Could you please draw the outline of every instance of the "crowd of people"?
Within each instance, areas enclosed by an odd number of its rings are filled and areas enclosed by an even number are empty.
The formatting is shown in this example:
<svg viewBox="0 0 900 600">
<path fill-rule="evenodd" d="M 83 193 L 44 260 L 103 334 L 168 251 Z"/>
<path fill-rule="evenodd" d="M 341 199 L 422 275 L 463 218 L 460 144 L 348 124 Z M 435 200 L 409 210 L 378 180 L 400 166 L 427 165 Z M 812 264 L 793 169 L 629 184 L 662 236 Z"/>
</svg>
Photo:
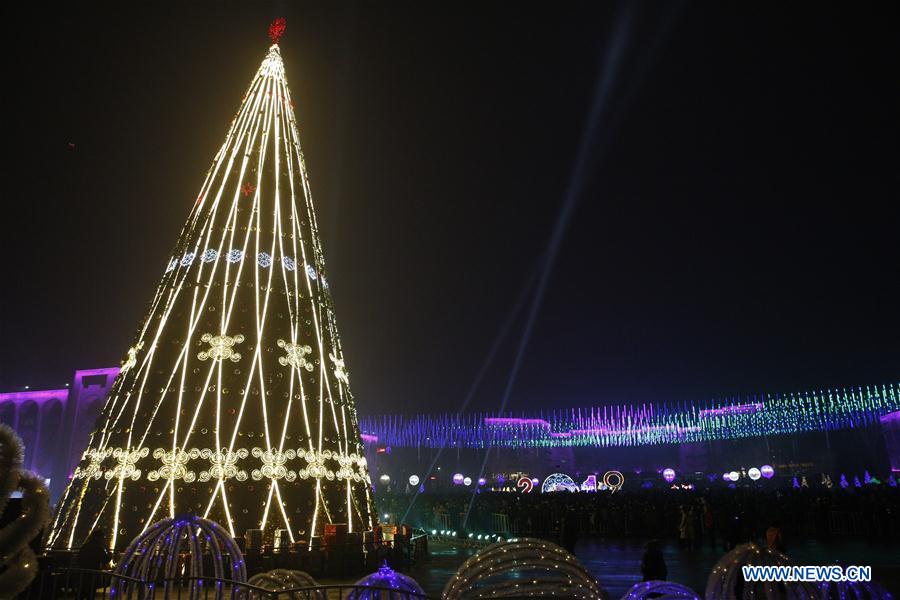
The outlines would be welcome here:
<svg viewBox="0 0 900 600">
<path fill-rule="evenodd" d="M 826 538 L 834 536 L 864 536 L 868 539 L 900 536 L 900 491 L 896 488 L 881 485 L 847 489 L 716 488 L 703 490 L 642 489 L 607 492 L 506 493 L 483 491 L 476 494 L 460 492 L 409 494 L 379 493 L 377 500 L 380 511 L 387 514 L 389 520 L 399 520 L 428 529 L 453 530 L 462 533 L 506 533 L 519 536 L 532 535 L 559 540 L 566 546 L 573 545 L 572 537 L 592 535 L 610 537 L 675 538 L 687 550 L 705 543 L 728 549 L 739 543 L 752 540 L 765 542 L 776 549 L 785 550 L 785 541 L 794 538 Z"/>
</svg>

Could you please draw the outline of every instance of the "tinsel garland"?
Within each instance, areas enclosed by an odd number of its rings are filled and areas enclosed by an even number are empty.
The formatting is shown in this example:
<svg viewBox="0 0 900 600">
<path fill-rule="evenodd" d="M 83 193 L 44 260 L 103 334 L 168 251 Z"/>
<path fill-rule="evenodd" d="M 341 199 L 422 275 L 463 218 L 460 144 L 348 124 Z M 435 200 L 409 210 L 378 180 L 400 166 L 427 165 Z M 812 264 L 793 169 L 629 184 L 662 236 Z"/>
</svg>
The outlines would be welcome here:
<svg viewBox="0 0 900 600">
<path fill-rule="evenodd" d="M 0 598 L 14 597 L 28 586 L 37 574 L 38 561 L 28 544 L 36 537 L 49 521 L 50 517 L 49 501 L 49 493 L 42 479 L 30 472 L 21 470 L 22 456 L 22 442 L 16 433 L 6 425 L 0 425 L 0 515 L 6 507 L 10 493 L 17 489 L 22 490 L 22 510 L 19 517 L 0 531 Z"/>
</svg>

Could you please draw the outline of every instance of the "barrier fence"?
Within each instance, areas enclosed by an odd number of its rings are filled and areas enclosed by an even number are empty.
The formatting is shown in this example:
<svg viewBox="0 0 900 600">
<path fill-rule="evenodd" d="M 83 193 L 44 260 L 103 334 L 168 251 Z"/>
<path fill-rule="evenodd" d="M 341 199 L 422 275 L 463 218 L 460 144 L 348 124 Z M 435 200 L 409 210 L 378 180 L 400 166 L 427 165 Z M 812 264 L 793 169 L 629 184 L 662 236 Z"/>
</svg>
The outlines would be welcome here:
<svg viewBox="0 0 900 600">
<path fill-rule="evenodd" d="M 387 587 L 336 584 L 271 591 L 248 583 L 210 577 L 184 577 L 154 580 L 149 582 L 104 571 L 70 568 L 62 568 L 42 571 L 29 588 L 15 600 L 93 600 L 104 598 L 115 600 L 318 600 L 340 600 L 371 596 L 372 592 L 378 592 L 381 600 L 399 600 L 409 598 L 416 600 L 437 600 L 433 597 L 423 594 L 403 592 Z"/>
</svg>

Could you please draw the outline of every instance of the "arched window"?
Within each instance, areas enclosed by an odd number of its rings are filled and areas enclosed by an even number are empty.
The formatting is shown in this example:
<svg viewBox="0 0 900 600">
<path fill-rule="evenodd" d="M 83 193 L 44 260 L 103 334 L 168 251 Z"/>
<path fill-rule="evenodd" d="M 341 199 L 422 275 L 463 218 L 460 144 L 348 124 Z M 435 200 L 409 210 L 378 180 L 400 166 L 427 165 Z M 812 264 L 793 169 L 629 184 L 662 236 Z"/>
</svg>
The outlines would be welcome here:
<svg viewBox="0 0 900 600">
<path fill-rule="evenodd" d="M 39 408 L 36 402 L 32 401 L 26 401 L 20 408 L 18 422 L 16 429 L 23 442 L 25 449 L 23 467 L 31 470 L 35 453 L 35 446 L 38 436 L 38 430 L 40 421 L 39 416 Z"/>
<path fill-rule="evenodd" d="M 36 455 L 33 465 L 34 470 L 46 478 L 52 478 L 60 471 L 56 467 L 58 460 L 68 448 L 68 440 L 60 430 L 62 419 L 63 409 L 61 401 L 54 398 L 43 405 L 40 429 L 40 437 L 37 441 Z"/>
<path fill-rule="evenodd" d="M 15 427 L 16 407 L 13 402 L 0 403 L 0 422 L 11 427 Z"/>
</svg>

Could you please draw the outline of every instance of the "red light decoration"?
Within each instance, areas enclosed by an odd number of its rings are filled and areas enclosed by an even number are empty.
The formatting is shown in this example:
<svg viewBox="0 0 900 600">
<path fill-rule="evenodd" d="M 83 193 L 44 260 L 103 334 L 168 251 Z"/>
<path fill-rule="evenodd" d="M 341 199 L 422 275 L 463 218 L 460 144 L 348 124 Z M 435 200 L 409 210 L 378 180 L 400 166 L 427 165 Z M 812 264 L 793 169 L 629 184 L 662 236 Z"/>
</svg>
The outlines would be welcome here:
<svg viewBox="0 0 900 600">
<path fill-rule="evenodd" d="M 268 35 L 274 44 L 278 44 L 280 39 L 286 28 L 286 22 L 284 18 L 278 17 L 270 25 L 268 31 Z"/>
<path fill-rule="evenodd" d="M 255 192 L 256 186 L 252 185 L 250 182 L 246 182 L 241 188 L 242 195 L 246 197 L 249 196 Z"/>
</svg>

